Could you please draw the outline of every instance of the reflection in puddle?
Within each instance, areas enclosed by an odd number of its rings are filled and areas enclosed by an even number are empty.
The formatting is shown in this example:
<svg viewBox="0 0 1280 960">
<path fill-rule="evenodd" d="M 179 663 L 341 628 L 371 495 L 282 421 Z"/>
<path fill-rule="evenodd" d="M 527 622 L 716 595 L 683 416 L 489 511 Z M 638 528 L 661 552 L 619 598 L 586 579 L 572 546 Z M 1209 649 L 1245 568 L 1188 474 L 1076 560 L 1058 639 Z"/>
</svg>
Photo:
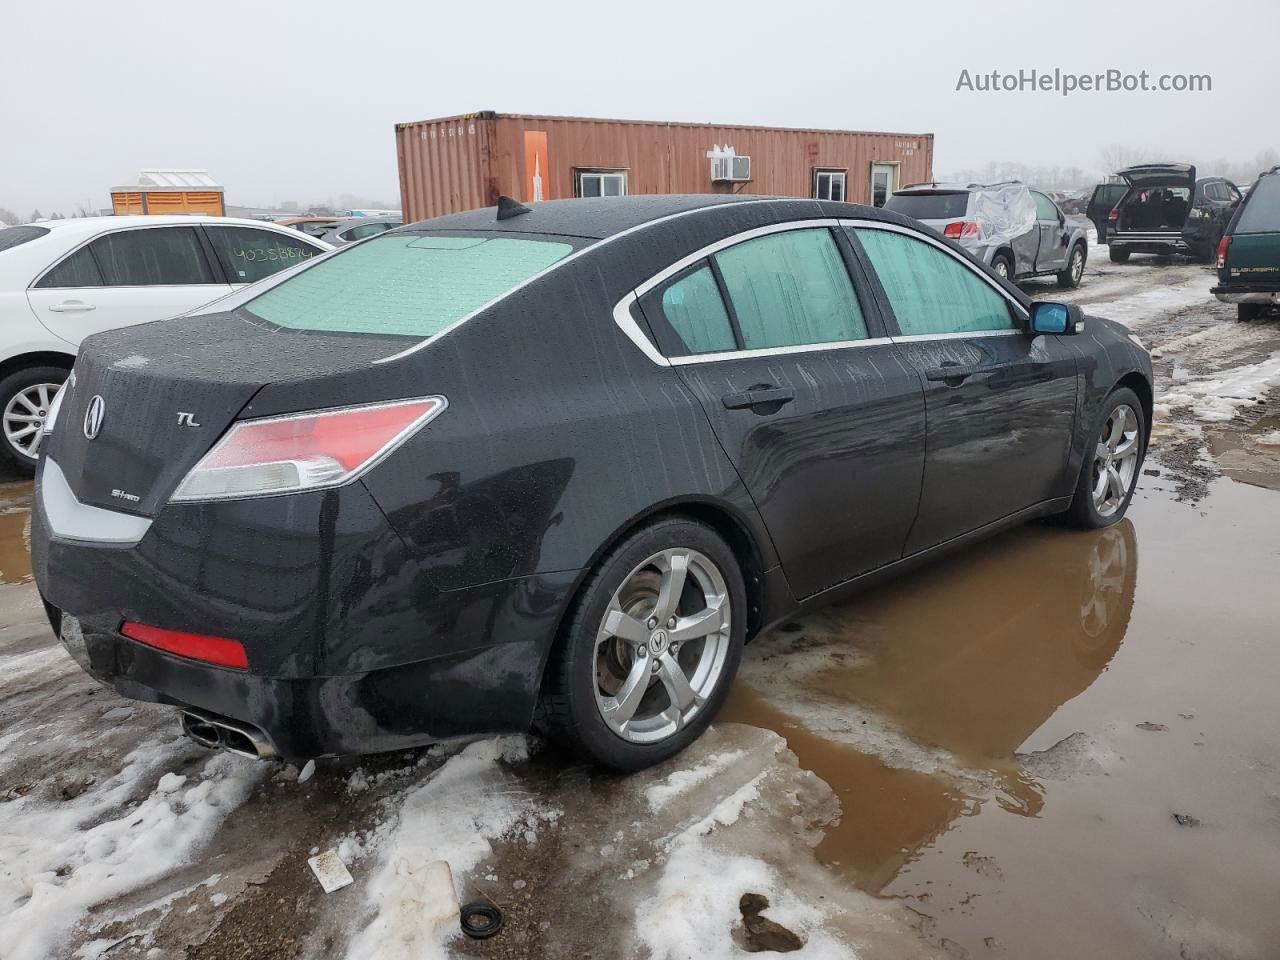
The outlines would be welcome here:
<svg viewBox="0 0 1280 960">
<path fill-rule="evenodd" d="M 766 726 L 785 737 L 803 765 L 828 782 L 840 797 L 845 815 L 819 846 L 817 855 L 872 893 L 881 890 L 910 860 L 960 816 L 973 813 L 990 797 L 1015 814 L 1037 816 L 1044 802 L 1040 785 L 1020 768 L 1014 753 L 1063 703 L 1079 695 L 1105 670 L 1124 638 L 1133 605 L 1138 553 L 1133 525 L 1127 520 L 1103 531 L 1079 533 L 1046 526 L 1031 526 L 805 620 L 800 631 L 759 638 L 746 652 L 741 677 L 719 719 Z M 877 729 L 891 727 L 906 744 L 887 749 Z"/>
</svg>

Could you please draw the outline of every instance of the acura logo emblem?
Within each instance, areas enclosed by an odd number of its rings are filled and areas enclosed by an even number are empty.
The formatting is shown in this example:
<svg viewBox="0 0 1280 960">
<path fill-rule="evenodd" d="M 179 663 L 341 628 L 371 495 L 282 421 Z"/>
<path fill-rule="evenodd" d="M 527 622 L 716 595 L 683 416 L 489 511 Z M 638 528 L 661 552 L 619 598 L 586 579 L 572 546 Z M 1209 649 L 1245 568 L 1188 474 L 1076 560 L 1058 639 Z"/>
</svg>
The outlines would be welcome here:
<svg viewBox="0 0 1280 960">
<path fill-rule="evenodd" d="M 86 438 L 92 440 L 99 434 L 104 417 L 105 409 L 105 403 L 101 395 L 95 395 L 91 399 L 86 410 L 83 425 L 83 431 Z"/>
</svg>

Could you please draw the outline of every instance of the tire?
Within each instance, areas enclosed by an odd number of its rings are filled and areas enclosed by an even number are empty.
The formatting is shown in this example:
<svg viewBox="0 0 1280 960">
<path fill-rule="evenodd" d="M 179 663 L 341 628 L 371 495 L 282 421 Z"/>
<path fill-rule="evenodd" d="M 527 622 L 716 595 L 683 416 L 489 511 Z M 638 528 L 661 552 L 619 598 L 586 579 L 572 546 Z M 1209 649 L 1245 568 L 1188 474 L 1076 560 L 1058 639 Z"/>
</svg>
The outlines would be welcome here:
<svg viewBox="0 0 1280 960">
<path fill-rule="evenodd" d="M 1147 435 L 1144 410 L 1136 394 L 1127 387 L 1118 387 L 1111 392 L 1102 406 L 1101 418 L 1094 424 L 1089 436 L 1090 445 L 1086 452 L 1070 507 L 1061 516 L 1068 525 L 1083 529 L 1095 529 L 1110 526 L 1123 518 L 1131 501 L 1145 456 Z M 1131 464 L 1129 457 L 1105 461 L 1115 468 L 1116 480 L 1103 489 L 1105 500 L 1100 502 L 1096 496 L 1103 471 L 1108 469 L 1097 454 L 1105 442 L 1113 451 L 1126 448 L 1131 438 L 1133 444 Z M 1120 408 L 1127 408 L 1119 441 L 1115 443 L 1114 419 Z"/>
<path fill-rule="evenodd" d="M 33 476 L 37 461 L 39 434 L 48 407 L 40 405 L 40 396 L 47 396 L 50 402 L 57 390 L 66 380 L 69 370 L 63 367 L 42 365 L 19 369 L 0 380 L 0 426 L 3 430 L 0 440 L 0 455 L 5 465 L 25 476 Z M 21 434 L 33 425 L 37 431 L 15 438 L 14 434 Z"/>
<path fill-rule="evenodd" d="M 745 633 L 746 595 L 742 574 L 733 551 L 710 527 L 682 516 L 656 520 L 632 534 L 601 559 L 581 589 L 548 664 L 540 707 L 542 724 L 553 738 L 597 764 L 626 772 L 639 770 L 674 756 L 699 737 L 721 707 L 740 662 Z M 682 555 L 688 570 L 676 615 L 683 620 L 718 608 L 722 615 L 707 618 L 716 625 L 703 637 L 683 641 L 673 656 L 668 625 L 649 626 L 665 598 L 671 570 L 679 566 Z M 693 695 L 683 713 L 678 709 L 670 663 L 677 665 L 687 684 L 683 696 Z M 617 722 L 623 712 L 629 720 Z"/>
<path fill-rule="evenodd" d="M 1079 287 L 1083 274 L 1086 258 L 1086 254 L 1082 245 L 1075 244 L 1068 255 L 1067 268 L 1057 274 L 1057 283 L 1060 288 L 1071 289 Z"/>
<path fill-rule="evenodd" d="M 1262 316 L 1265 306 L 1264 304 L 1250 303 L 1241 303 L 1237 305 L 1237 320 L 1246 322 L 1255 320 Z"/>
<path fill-rule="evenodd" d="M 1114 246 L 1109 246 L 1109 256 L 1112 263 L 1128 263 L 1131 251 L 1126 248 L 1117 248 Z"/>
<path fill-rule="evenodd" d="M 991 265 L 996 274 L 1009 281 L 1012 282 L 1014 277 L 1014 269 L 1013 264 L 1007 254 L 999 253 L 994 256 Z"/>
</svg>

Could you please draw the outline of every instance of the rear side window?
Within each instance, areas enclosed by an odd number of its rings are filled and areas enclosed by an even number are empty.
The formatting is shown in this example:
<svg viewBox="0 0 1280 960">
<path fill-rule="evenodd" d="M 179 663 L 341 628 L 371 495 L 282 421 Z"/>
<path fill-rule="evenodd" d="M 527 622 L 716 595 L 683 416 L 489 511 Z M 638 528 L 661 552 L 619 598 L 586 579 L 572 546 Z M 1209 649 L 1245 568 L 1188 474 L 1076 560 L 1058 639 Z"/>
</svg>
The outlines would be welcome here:
<svg viewBox="0 0 1280 960">
<path fill-rule="evenodd" d="M 856 234 L 866 251 L 889 299 L 901 332 L 905 336 L 1013 329 L 1014 324 L 1007 300 L 974 272 L 956 259 L 921 240 L 892 231 L 857 228 Z"/>
<path fill-rule="evenodd" d="M 71 254 L 46 273 L 35 285 L 38 288 L 60 288 L 99 287 L 104 285 L 100 271 L 87 245 Z"/>
<path fill-rule="evenodd" d="M 741 243 L 715 255 L 737 318 L 745 349 L 752 349 L 866 339 L 866 325 L 843 259 L 830 230 L 808 229 L 771 234 Z"/>
<path fill-rule="evenodd" d="M 732 326 L 710 267 L 705 265 L 671 284 L 662 292 L 661 307 L 663 315 L 690 354 L 737 350 Z"/>
<path fill-rule="evenodd" d="M 247 227 L 229 226 L 210 226 L 206 229 L 216 254 L 232 278 L 232 283 L 251 283 L 303 262 L 317 255 L 317 248 L 303 239 L 296 239 L 284 233 Z"/>
<path fill-rule="evenodd" d="M 949 193 L 903 193 L 890 195 L 883 208 L 920 220 L 947 220 L 963 218 L 967 212 L 969 197 L 968 192 L 951 192 Z"/>
<path fill-rule="evenodd" d="M 1280 175 L 1272 174 L 1261 178 L 1250 192 L 1233 233 L 1238 234 L 1280 232 Z"/>
<path fill-rule="evenodd" d="M 504 294 L 573 252 L 570 243 L 512 237 L 448 236 L 413 234 L 388 234 L 351 247 L 288 278 L 246 303 L 246 311 L 279 327 L 324 332 L 364 333 L 429 337 Z"/>
<path fill-rule="evenodd" d="M 210 284 L 216 282 L 195 229 L 191 227 L 163 227 L 110 233 L 93 241 L 89 246 L 101 272 L 104 285 L 109 286 L 189 285 Z"/>
<path fill-rule="evenodd" d="M 28 225 L 9 227 L 0 227 L 0 251 L 6 250 L 46 235 L 50 232 L 48 228 Z"/>
</svg>

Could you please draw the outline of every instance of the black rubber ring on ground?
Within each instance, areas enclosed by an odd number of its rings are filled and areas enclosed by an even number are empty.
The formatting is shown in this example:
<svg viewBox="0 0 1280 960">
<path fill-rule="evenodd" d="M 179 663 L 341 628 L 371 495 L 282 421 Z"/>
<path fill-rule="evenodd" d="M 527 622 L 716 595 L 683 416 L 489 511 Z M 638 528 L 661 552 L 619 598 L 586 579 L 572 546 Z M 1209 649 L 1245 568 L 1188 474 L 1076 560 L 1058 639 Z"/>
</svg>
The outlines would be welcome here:
<svg viewBox="0 0 1280 960">
<path fill-rule="evenodd" d="M 463 933 L 473 939 L 487 939 L 497 934 L 503 928 L 504 920 L 502 912 L 491 903 L 476 901 L 462 906 L 460 910 L 460 925 Z"/>
</svg>

